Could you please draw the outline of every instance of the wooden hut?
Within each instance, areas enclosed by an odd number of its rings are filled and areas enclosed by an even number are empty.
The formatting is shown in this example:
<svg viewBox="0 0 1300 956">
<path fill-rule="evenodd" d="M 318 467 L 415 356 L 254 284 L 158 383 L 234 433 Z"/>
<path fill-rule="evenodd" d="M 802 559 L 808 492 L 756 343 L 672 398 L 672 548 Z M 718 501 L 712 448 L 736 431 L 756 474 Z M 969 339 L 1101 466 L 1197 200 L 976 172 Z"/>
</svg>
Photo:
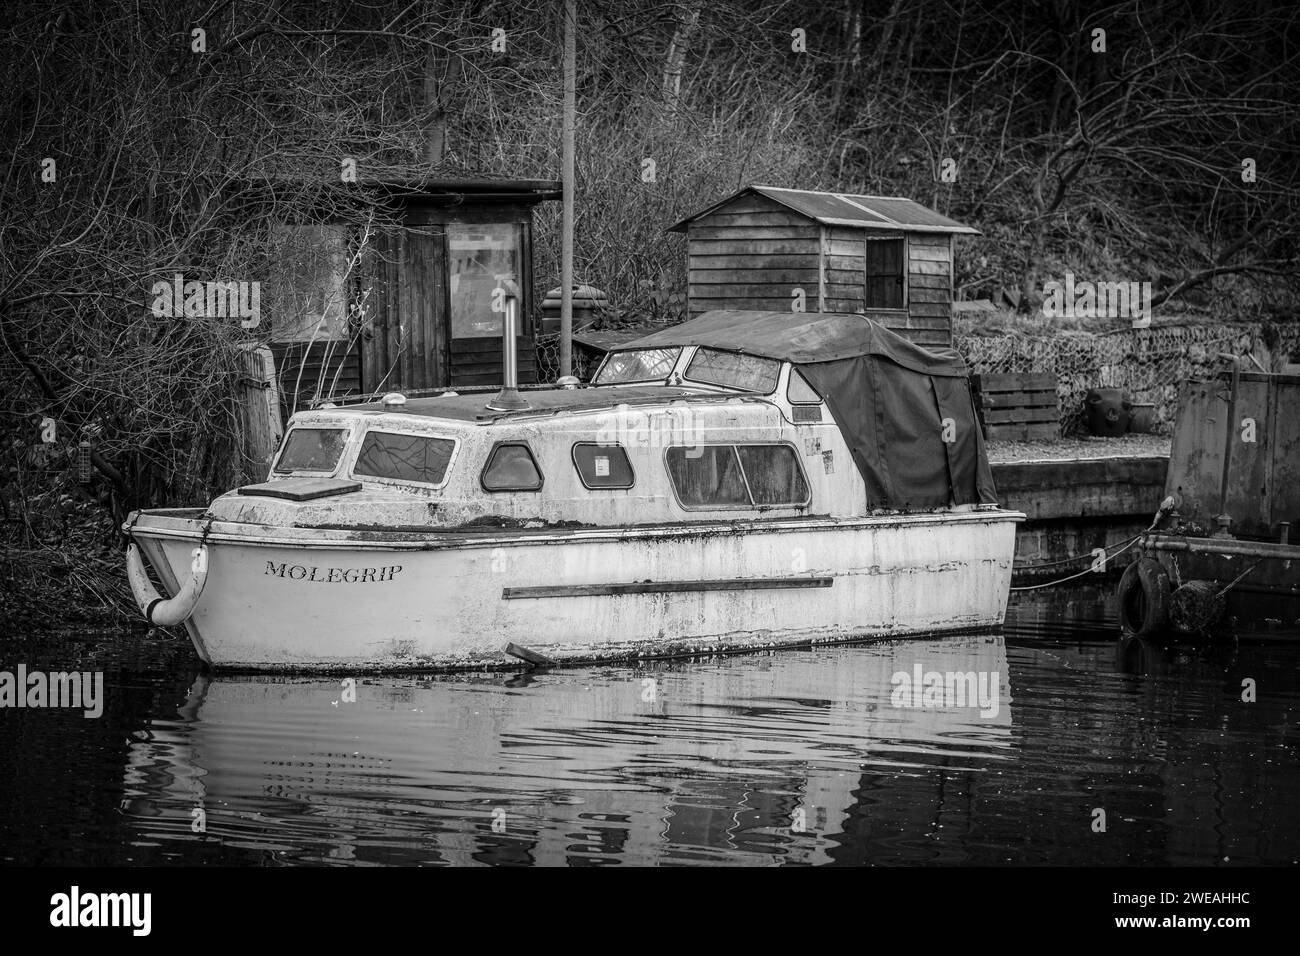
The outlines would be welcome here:
<svg viewBox="0 0 1300 956">
<path fill-rule="evenodd" d="M 751 185 L 668 228 L 686 235 L 688 251 L 688 317 L 715 309 L 864 313 L 920 345 L 950 345 L 953 289 L 954 236 L 979 232 L 906 198 L 866 196 Z"/>
<path fill-rule="evenodd" d="M 536 382 L 537 362 L 533 338 L 537 330 L 532 253 L 534 207 L 543 200 L 560 198 L 560 184 L 551 180 L 455 179 L 367 182 L 365 194 L 384 207 L 386 223 L 359 254 L 357 227 L 319 220 L 286 226 L 277 306 L 271 317 L 271 345 L 286 413 L 318 401 L 391 390 L 412 392 L 449 387 L 500 385 L 502 379 L 501 312 L 493 309 L 494 290 L 510 284 L 520 294 L 519 382 Z"/>
</svg>

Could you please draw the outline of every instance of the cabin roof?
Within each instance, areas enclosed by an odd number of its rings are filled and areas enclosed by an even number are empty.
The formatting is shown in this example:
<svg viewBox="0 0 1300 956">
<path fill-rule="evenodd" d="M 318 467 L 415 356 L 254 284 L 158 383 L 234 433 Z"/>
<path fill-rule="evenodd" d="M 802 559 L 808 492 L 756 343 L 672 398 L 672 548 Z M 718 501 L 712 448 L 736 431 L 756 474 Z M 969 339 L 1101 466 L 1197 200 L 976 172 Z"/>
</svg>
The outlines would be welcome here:
<svg viewBox="0 0 1300 956">
<path fill-rule="evenodd" d="M 421 416 L 474 422 L 491 421 L 534 414 L 573 411 L 588 411 L 627 405 L 631 406 L 659 404 L 676 400 L 718 403 L 747 397 L 739 394 L 704 393 L 689 388 L 666 386 L 598 386 L 572 389 L 530 389 L 520 393 L 529 404 L 530 408 L 513 411 L 498 411 L 485 408 L 493 393 L 478 393 L 448 396 L 444 395 L 409 399 L 401 408 L 389 408 L 378 402 L 346 406 L 345 411 L 378 412 Z"/>
<path fill-rule="evenodd" d="M 562 198 L 562 184 L 557 180 L 513 178 L 491 174 L 470 173 L 459 169 L 436 167 L 385 167 L 375 170 L 364 167 L 357 170 L 356 187 L 395 199 L 444 203 L 459 203 L 467 200 L 508 201 L 532 203 Z M 279 187 L 298 189 L 317 186 L 319 181 L 303 176 L 299 171 L 274 170 L 250 174 L 244 181 L 247 188 L 273 192 Z"/>
<path fill-rule="evenodd" d="M 979 235 L 979 230 L 956 221 L 905 197 L 888 197 L 791 189 L 761 185 L 750 185 L 669 227 L 668 232 L 685 232 L 689 224 L 716 211 L 743 195 L 750 193 L 762 195 L 822 224 L 879 230 Z"/>
<path fill-rule="evenodd" d="M 696 345 L 728 350 L 802 364 L 836 361 L 864 355 L 881 355 L 906 368 L 923 374 L 965 378 L 969 371 L 959 354 L 953 349 L 924 349 L 862 314 L 712 310 L 688 321 L 623 344 L 619 350 Z"/>
</svg>

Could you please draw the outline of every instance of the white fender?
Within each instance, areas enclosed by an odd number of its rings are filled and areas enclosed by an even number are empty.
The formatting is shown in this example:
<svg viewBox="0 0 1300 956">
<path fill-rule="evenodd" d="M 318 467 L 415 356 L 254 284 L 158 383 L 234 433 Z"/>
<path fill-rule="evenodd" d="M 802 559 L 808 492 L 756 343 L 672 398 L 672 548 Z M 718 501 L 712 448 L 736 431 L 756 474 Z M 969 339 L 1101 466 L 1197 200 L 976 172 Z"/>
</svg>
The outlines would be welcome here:
<svg viewBox="0 0 1300 956">
<path fill-rule="evenodd" d="M 139 547 L 132 541 L 127 550 L 127 573 L 133 595 L 141 612 L 150 623 L 157 626 L 172 626 L 183 622 L 191 615 L 203 591 L 208 571 L 206 545 L 202 546 L 195 562 L 196 569 L 179 589 L 175 597 L 164 599 L 148 579 Z"/>
</svg>

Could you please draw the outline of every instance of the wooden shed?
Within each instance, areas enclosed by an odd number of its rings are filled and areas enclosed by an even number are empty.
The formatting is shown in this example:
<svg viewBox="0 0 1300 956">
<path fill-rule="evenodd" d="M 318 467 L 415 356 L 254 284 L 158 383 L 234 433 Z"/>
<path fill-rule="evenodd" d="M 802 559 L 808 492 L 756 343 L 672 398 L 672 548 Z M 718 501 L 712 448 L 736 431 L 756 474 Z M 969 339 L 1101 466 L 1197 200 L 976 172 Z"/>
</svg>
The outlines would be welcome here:
<svg viewBox="0 0 1300 956">
<path fill-rule="evenodd" d="M 366 182 L 366 195 L 383 208 L 385 223 L 361 249 L 358 226 L 321 221 L 284 226 L 285 239 L 270 336 L 286 413 L 316 401 L 392 390 L 409 391 L 502 384 L 501 312 L 493 310 L 495 289 L 513 284 L 521 299 L 518 357 L 520 383 L 536 382 L 537 362 L 534 344 L 538 318 L 532 256 L 533 208 L 541 201 L 560 198 L 560 184 L 554 181 L 460 178 Z"/>
<path fill-rule="evenodd" d="M 954 236 L 979 232 L 906 198 L 855 195 L 751 185 L 670 227 L 668 231 L 686 233 L 688 250 L 688 317 L 715 309 L 864 313 L 921 345 L 950 345 L 953 289 Z"/>
</svg>

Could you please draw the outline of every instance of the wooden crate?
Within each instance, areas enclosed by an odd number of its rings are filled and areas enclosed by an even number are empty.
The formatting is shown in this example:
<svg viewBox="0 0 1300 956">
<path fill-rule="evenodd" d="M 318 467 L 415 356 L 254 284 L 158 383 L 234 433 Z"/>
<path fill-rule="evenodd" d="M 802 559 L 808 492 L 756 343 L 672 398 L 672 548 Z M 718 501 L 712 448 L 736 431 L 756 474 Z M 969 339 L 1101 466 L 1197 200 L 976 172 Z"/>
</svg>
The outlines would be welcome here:
<svg viewBox="0 0 1300 956">
<path fill-rule="evenodd" d="M 1060 436 L 1060 413 L 1057 392 L 1057 377 L 1051 373 L 1006 373 L 980 375 L 976 377 L 982 419 L 987 439 L 1017 441 L 1052 439 Z"/>
</svg>

